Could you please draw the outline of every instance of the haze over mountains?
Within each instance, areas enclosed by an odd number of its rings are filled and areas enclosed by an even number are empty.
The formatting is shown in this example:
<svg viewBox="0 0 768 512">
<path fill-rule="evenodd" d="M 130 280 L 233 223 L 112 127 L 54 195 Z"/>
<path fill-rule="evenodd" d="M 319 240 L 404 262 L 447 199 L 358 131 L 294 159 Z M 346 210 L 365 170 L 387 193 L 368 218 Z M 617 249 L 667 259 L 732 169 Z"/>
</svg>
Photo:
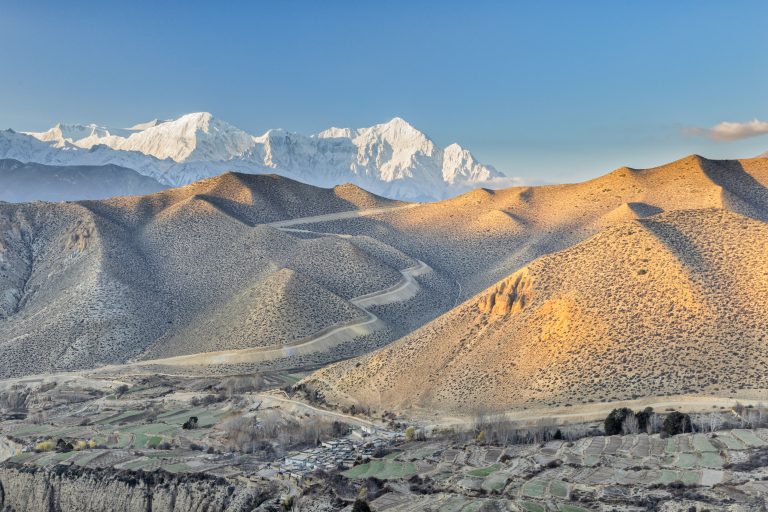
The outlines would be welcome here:
<svg viewBox="0 0 768 512">
<path fill-rule="evenodd" d="M 278 129 L 254 136 L 207 113 L 193 113 L 171 120 L 155 120 L 126 128 L 110 128 L 94 124 L 76 125 L 59 124 L 44 132 L 19 133 L 9 130 L 0 133 L 0 157 L 51 165 L 99 165 L 112 164 L 129 168 L 169 186 L 183 185 L 228 171 L 256 174 L 275 173 L 310 184 L 327 187 L 349 182 L 386 197 L 411 200 L 433 200 L 446 198 L 479 186 L 508 186 L 510 180 L 491 166 L 480 164 L 469 151 L 454 143 L 441 149 L 424 134 L 399 117 L 367 128 L 331 128 L 310 137 Z"/>
<path fill-rule="evenodd" d="M 24 163 L 11 159 L 0 159 L 0 201 L 14 202 L 47 201 L 62 201 L 84 199 L 102 199 L 122 195 L 143 195 L 168 188 L 152 178 L 140 174 L 133 170 L 112 164 L 87 166 L 52 166 L 34 163 Z"/>
</svg>

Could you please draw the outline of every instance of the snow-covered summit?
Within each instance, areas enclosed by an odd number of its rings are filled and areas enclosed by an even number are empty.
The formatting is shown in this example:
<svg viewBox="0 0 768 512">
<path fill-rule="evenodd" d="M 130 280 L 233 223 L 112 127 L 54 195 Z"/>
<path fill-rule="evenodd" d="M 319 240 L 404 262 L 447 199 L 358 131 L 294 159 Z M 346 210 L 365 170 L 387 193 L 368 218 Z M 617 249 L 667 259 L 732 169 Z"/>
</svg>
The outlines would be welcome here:
<svg viewBox="0 0 768 512">
<path fill-rule="evenodd" d="M 253 173 L 273 172 L 319 186 L 330 186 L 351 182 L 375 193 L 401 199 L 430 200 L 446 198 L 504 176 L 495 169 L 479 163 L 469 151 L 456 144 L 441 149 L 425 134 L 398 116 L 384 123 L 362 128 L 330 128 L 314 135 L 307 136 L 280 129 L 270 130 L 259 136 L 254 136 L 205 112 L 187 114 L 172 120 L 154 120 L 122 129 L 110 128 L 94 124 L 76 125 L 59 124 L 47 131 L 21 134 L 0 133 L 0 156 L 51 164 L 117 163 L 151 176 L 168 185 L 182 185 L 229 170 Z"/>
<path fill-rule="evenodd" d="M 240 157 L 254 146 L 253 136 L 223 121 L 217 119 L 207 112 L 186 114 L 174 120 L 161 122 L 156 120 L 136 125 L 129 129 L 113 129 L 91 125 L 57 125 L 46 132 L 28 134 L 42 141 L 56 141 L 61 145 L 67 142 L 82 148 L 90 148 L 96 145 L 104 145 L 116 150 L 127 151 L 135 151 L 161 159 L 170 158 L 176 162 L 193 161 L 212 161 L 227 160 Z"/>
</svg>

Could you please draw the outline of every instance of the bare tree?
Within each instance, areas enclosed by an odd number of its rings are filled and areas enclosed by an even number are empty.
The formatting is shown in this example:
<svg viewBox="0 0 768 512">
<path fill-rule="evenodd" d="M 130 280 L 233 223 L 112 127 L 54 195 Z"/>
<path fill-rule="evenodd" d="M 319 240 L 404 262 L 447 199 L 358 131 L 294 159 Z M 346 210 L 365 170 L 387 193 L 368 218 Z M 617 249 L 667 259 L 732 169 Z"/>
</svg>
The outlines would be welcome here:
<svg viewBox="0 0 768 512">
<path fill-rule="evenodd" d="M 648 419 L 647 424 L 647 433 L 652 434 L 660 432 L 662 425 L 663 421 L 662 417 L 658 414 L 652 413 Z"/>
<path fill-rule="evenodd" d="M 625 418 L 622 424 L 622 433 L 626 435 L 629 434 L 636 434 L 640 431 L 638 419 L 634 413 L 629 413 Z"/>
<path fill-rule="evenodd" d="M 709 428 L 711 433 L 717 430 L 721 427 L 723 423 L 723 419 L 721 415 L 715 412 L 711 412 L 709 415 Z"/>
</svg>

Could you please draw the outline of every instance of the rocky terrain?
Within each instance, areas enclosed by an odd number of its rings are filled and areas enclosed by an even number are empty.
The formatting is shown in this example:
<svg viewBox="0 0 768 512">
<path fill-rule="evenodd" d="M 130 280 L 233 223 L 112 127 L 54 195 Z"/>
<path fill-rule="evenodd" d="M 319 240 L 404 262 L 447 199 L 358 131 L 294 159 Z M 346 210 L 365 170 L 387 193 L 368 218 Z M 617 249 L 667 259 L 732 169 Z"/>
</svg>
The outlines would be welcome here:
<svg viewBox="0 0 768 512">
<path fill-rule="evenodd" d="M 146 474 L 142 473 L 120 472 L 110 469 L 95 470 L 76 467 L 35 468 L 11 464 L 0 467 L 0 484 L 3 490 L 3 498 L 0 504 L 8 510 L 21 510 L 33 512 L 65 511 L 92 512 L 115 510 L 135 512 L 160 511 L 176 512 L 195 510 L 228 511 L 251 511 L 268 499 L 274 497 L 274 490 L 269 485 L 249 486 L 239 482 L 218 482 L 216 477 L 189 478 L 158 472 Z"/>
</svg>

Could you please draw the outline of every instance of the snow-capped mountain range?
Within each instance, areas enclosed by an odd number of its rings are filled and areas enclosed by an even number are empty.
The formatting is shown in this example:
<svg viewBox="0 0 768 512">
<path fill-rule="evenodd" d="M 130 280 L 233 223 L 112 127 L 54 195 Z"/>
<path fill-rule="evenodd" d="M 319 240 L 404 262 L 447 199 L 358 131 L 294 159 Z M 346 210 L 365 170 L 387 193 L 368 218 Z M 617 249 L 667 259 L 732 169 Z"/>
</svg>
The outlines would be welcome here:
<svg viewBox="0 0 768 512">
<path fill-rule="evenodd" d="M 0 131 L 0 157 L 52 165 L 96 165 L 113 164 L 130 168 L 170 186 L 183 185 L 227 171 L 251 173 L 274 173 L 315 185 L 328 187 L 347 182 L 351 182 L 379 195 L 408 200 L 434 200 L 446 198 L 476 187 L 510 186 L 513 182 L 491 166 L 480 164 L 469 151 L 454 143 L 441 149 L 424 134 L 399 117 L 364 129 L 332 128 L 315 135 L 307 136 L 278 129 L 254 136 L 207 113 L 191 113 L 172 120 L 157 120 L 117 129 L 95 125 L 57 125 L 44 132 L 17 133 L 12 130 Z"/>
</svg>

